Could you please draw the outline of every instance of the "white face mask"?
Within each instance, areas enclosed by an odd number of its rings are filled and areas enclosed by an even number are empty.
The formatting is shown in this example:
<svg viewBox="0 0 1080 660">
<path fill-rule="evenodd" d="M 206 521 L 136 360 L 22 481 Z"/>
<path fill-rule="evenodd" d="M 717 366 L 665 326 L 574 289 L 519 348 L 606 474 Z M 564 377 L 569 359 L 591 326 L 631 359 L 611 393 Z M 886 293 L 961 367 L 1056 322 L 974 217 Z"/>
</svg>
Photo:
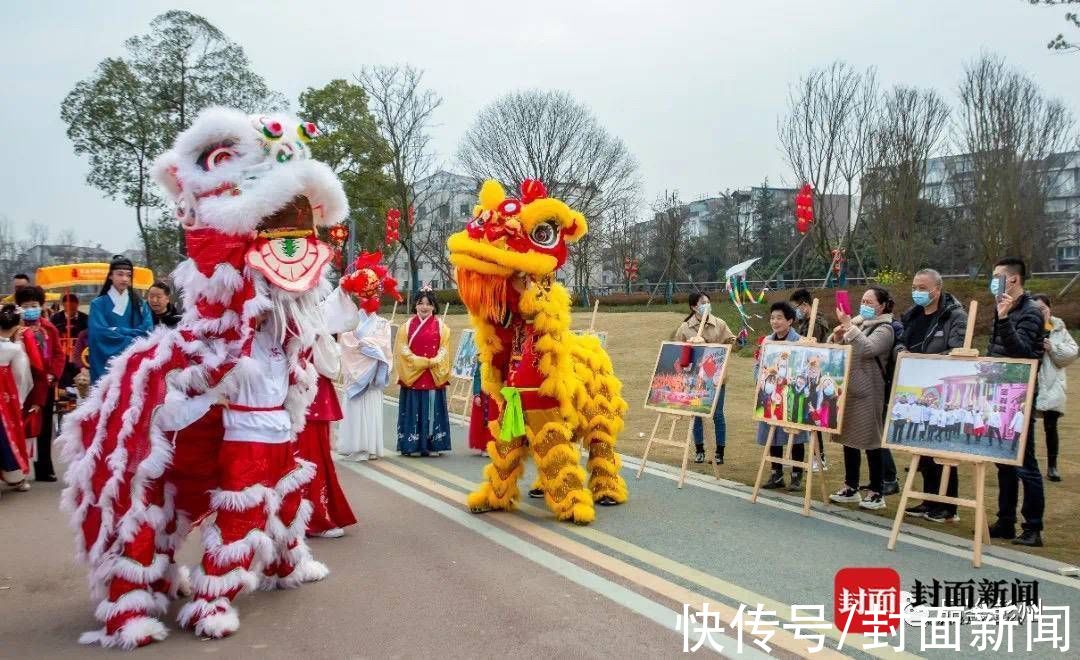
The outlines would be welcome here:
<svg viewBox="0 0 1080 660">
<path fill-rule="evenodd" d="M 775 391 L 775 384 L 773 383 L 766 383 L 764 387 L 766 393 L 772 395 Z"/>
</svg>

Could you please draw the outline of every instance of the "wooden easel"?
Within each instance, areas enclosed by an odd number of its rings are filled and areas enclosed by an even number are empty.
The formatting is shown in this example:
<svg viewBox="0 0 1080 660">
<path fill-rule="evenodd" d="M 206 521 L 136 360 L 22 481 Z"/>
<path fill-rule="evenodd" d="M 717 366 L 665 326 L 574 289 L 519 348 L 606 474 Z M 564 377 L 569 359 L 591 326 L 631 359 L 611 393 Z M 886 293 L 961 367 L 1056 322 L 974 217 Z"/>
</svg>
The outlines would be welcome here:
<svg viewBox="0 0 1080 660">
<path fill-rule="evenodd" d="M 640 466 L 635 476 L 638 480 L 643 473 L 650 450 L 654 444 L 683 449 L 683 455 L 677 487 L 681 489 L 684 485 L 688 469 L 690 448 L 693 444 L 692 430 L 693 426 L 693 419 L 699 416 L 682 413 L 667 412 L 658 414 L 644 452 L 642 456 Z M 674 440 L 676 427 L 679 421 L 684 418 L 688 419 L 689 423 L 686 430 L 685 441 L 679 442 Z M 656 434 L 662 421 L 667 419 L 671 422 L 666 437 Z M 708 461 L 712 466 L 713 472 L 716 479 L 720 479 L 719 469 L 714 456 Z"/>
<path fill-rule="evenodd" d="M 751 503 L 756 503 L 763 479 L 766 464 L 773 463 L 802 469 L 804 473 L 803 516 L 809 516 L 811 511 L 811 497 L 813 477 L 812 465 L 814 460 L 820 461 L 820 452 L 816 433 L 812 431 L 805 431 L 809 436 L 809 454 L 802 462 L 791 458 L 795 437 L 799 430 L 786 428 L 771 424 L 756 478 L 751 498 Z M 770 449 L 773 444 L 778 428 L 782 428 L 787 435 L 787 439 L 782 456 L 778 458 L 770 456 Z M 827 504 L 828 500 L 824 478 L 824 472 L 822 472 L 819 480 L 822 502 Z"/>
<path fill-rule="evenodd" d="M 903 518 L 910 497 L 920 499 L 925 502 L 936 502 L 975 509 L 972 565 L 976 568 L 981 567 L 983 544 L 991 545 L 984 504 L 986 468 L 990 461 L 973 459 L 971 460 L 931 458 L 943 468 L 938 493 L 926 493 L 915 489 L 914 485 L 918 464 L 923 455 L 916 446 L 911 448 L 895 447 L 913 452 L 911 461 L 887 546 L 889 550 L 895 550 Z M 974 465 L 975 470 L 975 497 L 972 499 L 947 497 L 946 491 L 952 470 L 957 470 L 961 462 Z M 974 300 L 969 304 L 968 319 L 963 347 L 951 350 L 950 355 L 969 357 L 979 356 L 978 350 L 971 347 L 978 303 Z"/>
<path fill-rule="evenodd" d="M 766 464 L 773 463 L 802 469 L 804 474 L 802 515 L 809 516 L 811 511 L 811 498 L 813 478 L 813 465 L 815 461 L 822 466 L 816 431 L 805 431 L 809 437 L 809 450 L 803 461 L 792 459 L 792 453 L 795 437 L 800 430 L 771 424 L 759 466 L 751 498 L 751 503 L 756 503 L 763 479 Z M 782 428 L 788 437 L 781 458 L 773 458 L 770 453 L 778 428 Z M 808 336 L 801 339 L 799 343 L 816 343 L 812 334 L 816 321 L 819 299 L 813 298 L 808 326 Z M 828 501 L 823 469 L 819 479 L 822 502 L 827 505 Z"/>
<path fill-rule="evenodd" d="M 677 488 L 682 489 L 687 475 L 690 448 L 693 443 L 692 431 L 694 418 L 701 418 L 703 425 L 705 417 L 690 413 L 671 411 L 658 414 L 641 459 L 640 466 L 634 478 L 640 479 L 646 466 L 647 458 L 654 443 L 660 445 L 683 449 L 683 456 Z M 685 440 L 680 442 L 674 440 L 676 425 L 682 418 L 689 418 Z M 656 435 L 661 423 L 665 419 L 670 419 L 670 426 L 666 437 Z M 719 469 L 714 455 L 709 461 L 716 479 L 720 479 Z M 696 338 L 701 339 L 706 319 L 703 316 L 696 334 Z M 594 306 L 593 318 L 595 323 L 596 306 Z"/>
</svg>

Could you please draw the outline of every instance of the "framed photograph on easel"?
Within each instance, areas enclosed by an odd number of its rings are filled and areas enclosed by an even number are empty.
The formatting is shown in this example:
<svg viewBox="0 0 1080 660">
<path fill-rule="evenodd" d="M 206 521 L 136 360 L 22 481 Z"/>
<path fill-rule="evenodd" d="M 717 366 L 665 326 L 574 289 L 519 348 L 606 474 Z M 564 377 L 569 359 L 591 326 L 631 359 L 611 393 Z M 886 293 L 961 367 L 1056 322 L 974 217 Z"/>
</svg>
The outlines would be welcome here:
<svg viewBox="0 0 1080 660">
<path fill-rule="evenodd" d="M 985 509 L 985 481 L 988 466 L 994 464 L 1021 465 L 1031 416 L 1034 412 L 1035 381 L 1039 365 L 1037 360 L 981 357 L 972 345 L 978 302 L 972 301 L 969 306 L 964 345 L 945 355 L 921 355 L 901 353 L 898 358 L 883 437 L 883 447 L 909 452 L 912 456 L 887 545 L 888 550 L 896 549 L 904 514 L 910 498 L 974 509 L 972 563 L 975 568 L 981 567 L 982 547 L 990 541 Z M 946 492 L 951 473 L 961 465 L 974 467 L 974 498 L 950 497 Z M 925 456 L 942 467 L 938 493 L 921 492 L 914 485 L 919 463 Z"/>
<path fill-rule="evenodd" d="M 653 445 L 657 444 L 683 450 L 682 466 L 677 486 L 681 489 L 685 482 L 692 439 L 693 418 L 711 417 L 715 413 L 731 350 L 729 345 L 689 342 L 663 342 L 659 351 L 646 397 L 644 407 L 658 414 L 645 448 L 636 477 L 640 478 Z M 676 426 L 682 419 L 688 422 L 684 442 L 674 440 Z M 665 437 L 657 434 L 661 424 L 665 418 L 671 422 Z M 719 471 L 715 459 L 711 462 L 715 478 L 719 479 Z"/>
<path fill-rule="evenodd" d="M 679 342 L 663 342 L 660 349 L 646 396 L 644 408 L 662 413 L 707 417 L 713 414 L 717 404 L 730 350 L 730 346 L 718 344 L 698 344 Z"/>
<path fill-rule="evenodd" d="M 795 342 L 764 341 L 760 348 L 755 389 L 753 419 L 769 426 L 751 496 L 751 502 L 756 502 L 761 489 L 767 464 L 786 466 L 803 471 L 806 475 L 803 486 L 803 515 L 809 516 L 815 462 L 820 464 L 822 448 L 818 444 L 825 434 L 839 434 L 842 428 L 849 378 L 852 348 L 848 345 L 820 344 L 808 337 Z M 792 457 L 798 436 L 807 437 L 804 460 Z M 781 457 L 772 456 L 770 451 L 781 432 L 785 439 Z M 817 317 L 819 301 L 815 298 L 812 302 L 808 327 L 813 328 Z M 824 474 L 820 474 L 817 480 L 823 502 L 827 502 Z"/>
<path fill-rule="evenodd" d="M 897 361 L 884 438 L 885 448 L 913 451 L 929 456 L 955 460 L 985 460 L 1008 465 L 1021 465 L 1030 418 L 1032 414 L 1038 363 L 1033 360 L 901 353 Z"/>
</svg>

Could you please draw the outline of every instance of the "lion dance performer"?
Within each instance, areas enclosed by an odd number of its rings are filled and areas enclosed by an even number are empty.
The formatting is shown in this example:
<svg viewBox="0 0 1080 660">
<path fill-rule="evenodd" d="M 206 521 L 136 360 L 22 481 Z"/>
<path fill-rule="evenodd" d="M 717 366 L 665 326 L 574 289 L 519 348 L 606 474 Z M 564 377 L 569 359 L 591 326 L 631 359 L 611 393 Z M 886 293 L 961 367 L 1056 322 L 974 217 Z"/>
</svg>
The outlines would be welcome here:
<svg viewBox="0 0 1080 660">
<path fill-rule="evenodd" d="M 519 498 L 518 485 L 527 446 L 531 449 L 547 504 L 559 519 L 586 525 L 595 518 L 594 502 L 607 506 L 624 502 L 628 497 L 614 445 L 627 407 L 609 358 L 596 337 L 570 333 L 570 296 L 554 279 L 555 271 L 565 263 L 568 244 L 580 239 L 587 231 L 585 217 L 558 200 L 547 197 L 542 182 L 525 180 L 520 199 L 509 198 L 495 180 L 483 183 L 473 217 L 465 230 L 450 237 L 448 245 L 457 276 L 458 290 L 475 327 L 483 390 L 491 396 L 500 411 L 501 425 L 492 424 L 496 438 L 487 444 L 491 462 L 485 469 L 486 481 L 467 498 L 473 512 L 514 508 Z M 589 448 L 589 480 L 579 463 L 578 439 Z"/>
<path fill-rule="evenodd" d="M 132 648 L 166 638 L 167 630 L 160 620 L 171 597 L 190 588 L 192 599 L 179 610 L 179 624 L 204 637 L 224 637 L 239 628 L 233 600 L 244 591 L 293 587 L 325 577 L 327 568 L 312 558 L 304 538 L 311 507 L 301 493 L 314 474 L 312 465 L 295 457 L 293 443 L 316 392 L 317 370 L 334 370 L 335 353 L 325 345 L 318 306 L 322 272 L 332 256 L 329 247 L 315 239 L 315 226 L 341 222 L 348 210 L 342 186 L 328 167 L 311 159 L 308 142 L 318 134 L 316 126 L 284 117 L 254 116 L 219 108 L 204 110 L 154 164 L 153 175 L 171 197 L 185 235 L 188 258 L 173 275 L 183 292 L 185 313 L 177 328 L 160 327 L 119 354 L 85 401 L 65 422 L 61 440 L 68 466 L 62 502 L 77 532 L 78 556 L 89 565 L 91 593 L 102 628 L 83 635 L 80 642 Z M 186 572 L 173 564 L 174 553 L 192 526 L 201 523 L 204 553 L 187 586 Z"/>
</svg>

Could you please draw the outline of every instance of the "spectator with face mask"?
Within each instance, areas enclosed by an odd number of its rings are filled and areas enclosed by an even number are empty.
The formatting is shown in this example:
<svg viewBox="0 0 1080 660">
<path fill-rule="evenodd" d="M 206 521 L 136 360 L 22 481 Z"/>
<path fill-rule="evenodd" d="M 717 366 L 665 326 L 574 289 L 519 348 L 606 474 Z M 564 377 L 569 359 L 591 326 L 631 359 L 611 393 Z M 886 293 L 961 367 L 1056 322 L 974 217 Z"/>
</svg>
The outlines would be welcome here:
<svg viewBox="0 0 1080 660">
<path fill-rule="evenodd" d="M 882 411 L 885 399 L 885 375 L 882 364 L 891 353 L 895 342 L 892 320 L 893 300 L 887 290 L 877 285 L 867 288 L 862 298 L 858 316 L 853 318 L 840 309 L 835 310 L 839 323 L 830 338 L 831 342 L 852 346 L 848 380 L 844 385 L 848 392 L 843 416 L 843 432 L 836 440 L 843 445 L 845 471 L 844 485 L 829 498 L 837 503 L 857 503 L 862 508 L 874 510 L 885 508 L 883 475 L 885 470 L 882 443 L 883 427 Z M 862 452 L 865 451 L 869 472 L 869 485 L 865 497 L 858 492 Z"/>
<path fill-rule="evenodd" d="M 1000 260 L 995 264 L 990 289 L 995 298 L 994 319 L 987 354 L 992 357 L 1001 357 L 1042 360 L 1047 336 L 1044 316 L 1038 304 L 1023 287 L 1027 272 L 1025 263 L 1021 258 L 1009 257 Z M 1035 454 L 1034 415 L 1029 415 L 1027 440 L 1021 466 L 997 464 L 999 493 L 997 520 L 990 527 L 990 538 L 1012 539 L 1013 544 L 1034 547 L 1042 547 L 1043 516 L 1045 505 L 1043 480 Z M 1022 535 L 1016 537 L 1016 510 L 1021 482 L 1024 488 Z"/>
<path fill-rule="evenodd" d="M 812 330 L 809 326 L 813 300 L 812 294 L 806 288 L 801 288 L 794 291 L 789 298 L 789 302 L 795 310 L 796 318 L 792 328 L 802 337 L 812 337 L 817 343 L 826 343 L 831 332 L 831 328 L 825 318 L 824 310 L 819 309 Z M 818 443 L 821 464 L 819 466 L 815 461 L 814 472 L 820 469 L 827 470 L 824 437 L 820 431 L 815 431 Z"/>
<path fill-rule="evenodd" d="M 673 339 L 678 342 L 720 344 L 734 344 L 736 337 L 725 321 L 711 314 L 711 301 L 704 292 L 693 292 L 689 298 L 690 314 L 686 317 L 677 330 Z M 726 386 L 721 385 L 713 417 L 713 423 L 716 442 L 715 459 L 717 464 L 723 464 L 726 444 L 726 423 L 724 408 Z M 692 424 L 692 434 L 695 444 L 695 463 L 703 463 L 705 459 L 704 426 L 701 417 L 694 417 Z"/>
<path fill-rule="evenodd" d="M 912 281 L 912 300 L 914 304 L 902 317 L 904 331 L 893 350 L 897 353 L 906 352 L 921 354 L 946 354 L 952 350 L 963 346 L 967 322 L 967 314 L 962 305 L 950 294 L 943 291 L 941 276 L 935 269 L 923 269 L 916 273 Z M 927 502 L 906 509 L 906 515 L 924 518 L 933 522 L 957 522 L 959 518 L 956 505 Z M 923 478 L 923 492 L 935 494 L 939 491 L 942 467 L 931 458 L 923 455 L 919 460 L 918 469 Z M 951 472 L 945 495 L 954 498 L 958 496 L 958 483 L 957 472 L 954 468 Z"/>
<path fill-rule="evenodd" d="M 1061 482 L 1061 477 L 1057 465 L 1059 446 L 1058 421 L 1065 411 L 1067 378 L 1065 369 L 1078 357 L 1078 346 L 1061 319 L 1052 315 L 1050 299 L 1046 294 L 1035 294 L 1031 297 L 1036 301 L 1043 315 L 1044 329 L 1048 334 L 1044 342 L 1044 352 L 1039 371 L 1039 385 L 1035 409 L 1042 414 L 1047 451 L 1047 477 L 1050 481 Z M 1029 436 L 1028 443 L 1034 440 Z"/>
<path fill-rule="evenodd" d="M 35 480 L 47 482 L 56 481 L 51 455 L 54 426 L 55 389 L 57 382 L 63 374 L 66 360 L 61 345 L 58 331 L 44 315 L 45 292 L 39 286 L 23 286 L 15 294 L 16 304 L 22 309 L 23 335 L 24 344 L 33 342 L 41 359 L 42 372 L 35 373 L 35 404 L 39 406 L 37 413 L 27 417 L 27 436 L 36 438 L 37 448 L 35 464 Z"/>
</svg>

